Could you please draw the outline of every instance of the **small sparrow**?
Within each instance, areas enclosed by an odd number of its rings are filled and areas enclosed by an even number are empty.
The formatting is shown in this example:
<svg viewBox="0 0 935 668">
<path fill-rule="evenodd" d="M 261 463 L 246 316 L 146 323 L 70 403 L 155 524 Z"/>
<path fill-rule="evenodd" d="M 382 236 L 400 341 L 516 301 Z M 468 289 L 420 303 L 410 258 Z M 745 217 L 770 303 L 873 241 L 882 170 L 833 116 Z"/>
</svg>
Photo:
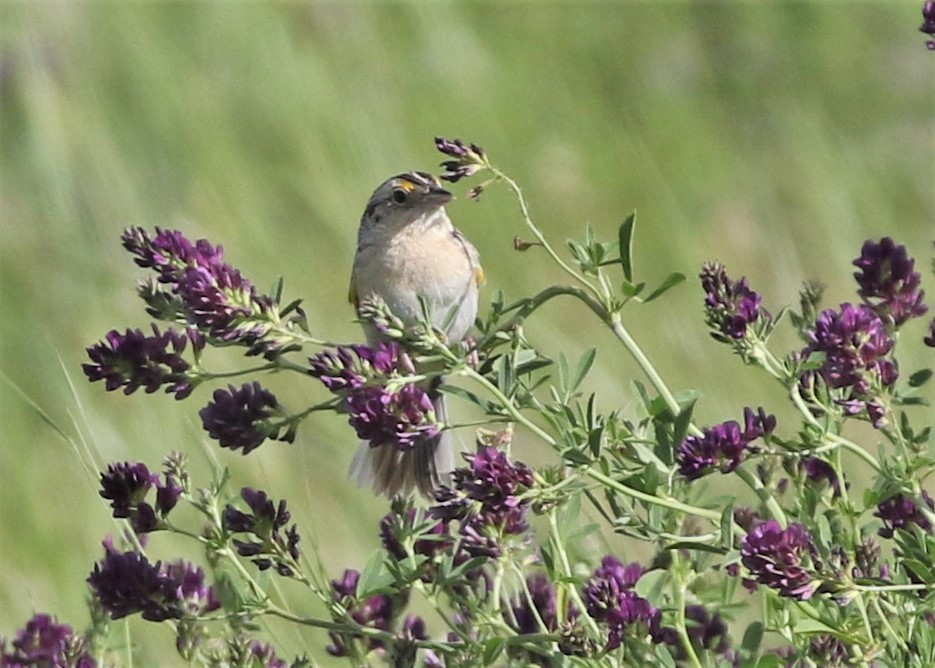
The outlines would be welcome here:
<svg viewBox="0 0 935 668">
<path fill-rule="evenodd" d="M 452 223 L 444 206 L 454 198 L 433 175 L 423 172 L 410 172 L 392 177 L 379 186 L 370 197 L 360 222 L 357 248 L 351 276 L 349 298 L 355 308 L 364 300 L 375 297 L 382 299 L 390 311 L 409 328 L 422 321 L 423 313 L 420 298 L 425 302 L 433 325 L 443 330 L 449 343 L 463 340 L 476 319 L 478 307 L 478 289 L 485 279 L 477 250 Z M 350 468 L 350 477 L 361 486 L 370 486 L 375 493 L 391 497 L 410 494 L 416 489 L 429 498 L 434 489 L 447 480 L 456 463 L 451 432 L 443 430 L 438 436 L 425 441 L 408 450 L 400 450 L 391 445 L 372 447 L 366 441 L 360 444 Z M 437 420 L 447 424 L 446 397 L 439 391 L 437 378 L 428 388 Z M 364 324 L 368 345 L 374 345 L 382 339 L 374 325 Z"/>
</svg>

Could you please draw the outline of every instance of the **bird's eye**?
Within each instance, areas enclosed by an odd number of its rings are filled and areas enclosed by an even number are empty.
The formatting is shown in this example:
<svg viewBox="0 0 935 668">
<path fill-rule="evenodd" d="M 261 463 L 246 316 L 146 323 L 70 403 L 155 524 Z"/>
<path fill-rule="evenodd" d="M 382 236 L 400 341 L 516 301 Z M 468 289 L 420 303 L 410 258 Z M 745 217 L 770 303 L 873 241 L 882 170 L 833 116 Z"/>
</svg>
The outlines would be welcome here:
<svg viewBox="0 0 935 668">
<path fill-rule="evenodd" d="M 402 204 L 406 202 L 408 198 L 408 194 L 405 190 L 401 189 L 397 189 L 393 191 L 392 196 L 393 201 L 398 204 Z"/>
</svg>

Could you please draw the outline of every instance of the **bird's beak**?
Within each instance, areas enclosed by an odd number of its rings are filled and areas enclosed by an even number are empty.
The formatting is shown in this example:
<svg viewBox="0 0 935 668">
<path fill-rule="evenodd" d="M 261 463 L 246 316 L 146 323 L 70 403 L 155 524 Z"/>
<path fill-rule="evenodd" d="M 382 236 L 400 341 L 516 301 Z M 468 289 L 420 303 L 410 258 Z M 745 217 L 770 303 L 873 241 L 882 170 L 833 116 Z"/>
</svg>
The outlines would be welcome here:
<svg viewBox="0 0 935 668">
<path fill-rule="evenodd" d="M 424 199 L 427 202 L 441 206 L 451 201 L 454 197 L 452 193 L 445 189 L 439 186 L 430 186 L 425 194 Z"/>
</svg>

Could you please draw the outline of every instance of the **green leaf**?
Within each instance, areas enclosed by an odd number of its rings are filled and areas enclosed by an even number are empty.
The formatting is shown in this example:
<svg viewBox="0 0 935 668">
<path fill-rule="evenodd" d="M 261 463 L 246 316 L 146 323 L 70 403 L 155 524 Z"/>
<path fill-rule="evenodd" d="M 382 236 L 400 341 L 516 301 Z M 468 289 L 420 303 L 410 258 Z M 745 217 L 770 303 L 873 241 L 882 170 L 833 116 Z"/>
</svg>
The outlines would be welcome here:
<svg viewBox="0 0 935 668">
<path fill-rule="evenodd" d="M 643 299 L 644 303 L 647 303 L 659 297 L 672 288 L 686 280 L 686 276 L 679 272 L 674 272 L 669 275 L 658 288 Z"/>
<path fill-rule="evenodd" d="M 727 550 L 721 547 L 704 543 L 696 542 L 683 541 L 665 545 L 665 549 L 670 550 L 684 550 L 689 551 L 691 550 L 716 554 L 726 554 Z"/>
<path fill-rule="evenodd" d="M 758 652 L 764 635 L 764 627 L 762 623 L 758 622 L 754 622 L 749 625 L 744 633 L 741 645 L 743 649 L 748 655 L 753 656 Z"/>
<path fill-rule="evenodd" d="M 571 463 L 581 465 L 589 465 L 592 463 L 592 459 L 585 453 L 577 449 L 570 448 L 562 453 L 564 458 Z"/>
<path fill-rule="evenodd" d="M 915 388 L 920 387 L 930 380 L 933 373 L 931 369 L 922 369 L 917 371 L 910 376 L 908 380 L 908 386 Z"/>
<path fill-rule="evenodd" d="M 372 554 L 362 572 L 358 581 L 357 588 L 357 598 L 363 599 L 386 589 L 393 581 L 393 577 L 383 568 L 383 551 L 377 550 Z"/>
<path fill-rule="evenodd" d="M 577 365 L 573 375 L 569 379 L 570 385 L 569 389 L 571 394 L 577 390 L 590 370 L 596 357 L 596 348 L 589 348 L 582 356 Z"/>
<path fill-rule="evenodd" d="M 446 385 L 439 388 L 442 392 L 454 395 L 466 400 L 480 407 L 488 415 L 499 416 L 503 414 L 502 408 L 497 404 L 481 397 L 467 389 L 458 386 L 450 385 Z"/>
<path fill-rule="evenodd" d="M 505 638 L 493 637 L 488 640 L 484 645 L 482 656 L 483 665 L 491 665 L 501 653 L 505 642 Z"/>
<path fill-rule="evenodd" d="M 837 631 L 833 628 L 816 619 L 804 619 L 795 624 L 793 631 L 796 634 L 829 634 L 838 635 Z"/>
<path fill-rule="evenodd" d="M 645 289 L 645 282 L 634 284 L 628 281 L 626 281 L 622 284 L 621 291 L 624 296 L 628 298 L 636 297 L 638 295 Z"/>
<path fill-rule="evenodd" d="M 620 259 L 625 279 L 628 283 L 632 283 L 633 277 L 632 254 L 632 241 L 635 224 L 635 212 L 629 215 L 623 222 L 618 231 Z"/>
</svg>

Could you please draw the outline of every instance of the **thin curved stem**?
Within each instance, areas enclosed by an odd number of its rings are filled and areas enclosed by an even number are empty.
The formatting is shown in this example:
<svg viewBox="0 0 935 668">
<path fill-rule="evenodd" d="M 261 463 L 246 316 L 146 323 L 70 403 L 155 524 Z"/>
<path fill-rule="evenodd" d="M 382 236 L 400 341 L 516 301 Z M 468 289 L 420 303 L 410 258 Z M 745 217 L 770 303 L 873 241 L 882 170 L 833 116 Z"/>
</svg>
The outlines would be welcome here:
<svg viewBox="0 0 935 668">
<path fill-rule="evenodd" d="M 721 513 L 683 503 L 674 499 L 660 497 L 642 492 L 626 486 L 594 469 L 588 468 L 586 474 L 603 485 L 630 497 L 652 504 L 687 514 L 704 518 L 718 524 L 721 519 Z"/>
</svg>

